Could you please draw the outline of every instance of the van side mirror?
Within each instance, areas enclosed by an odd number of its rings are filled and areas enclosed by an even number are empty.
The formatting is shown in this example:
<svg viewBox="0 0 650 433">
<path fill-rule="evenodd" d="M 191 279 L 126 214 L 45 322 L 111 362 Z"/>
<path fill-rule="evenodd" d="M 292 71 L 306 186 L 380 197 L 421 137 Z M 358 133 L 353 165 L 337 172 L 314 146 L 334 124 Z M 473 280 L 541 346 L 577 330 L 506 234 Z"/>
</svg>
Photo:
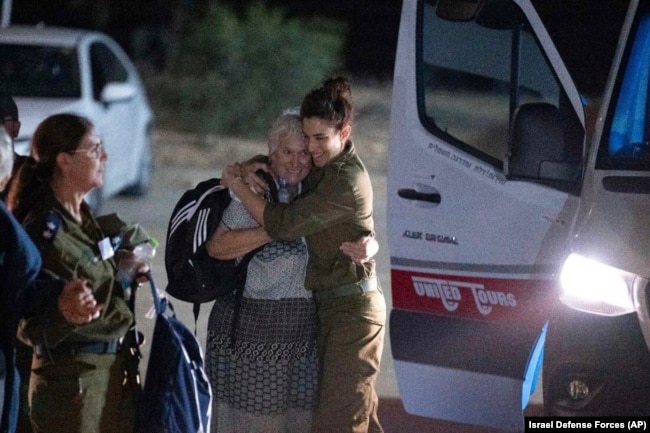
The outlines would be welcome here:
<svg viewBox="0 0 650 433">
<path fill-rule="evenodd" d="M 436 9 L 437 16 L 445 20 L 466 22 L 474 19 L 479 9 L 480 3 L 478 0 L 439 0 Z"/>
<path fill-rule="evenodd" d="M 482 27 L 499 30 L 511 30 L 515 24 L 516 9 L 510 0 L 438 0 L 436 8 L 436 15 L 440 18 L 447 21 L 468 22 L 473 20 Z M 436 2 L 429 0 L 434 5 Z"/>
<path fill-rule="evenodd" d="M 562 116 L 559 109 L 554 105 L 546 103 L 530 103 L 521 105 L 515 112 L 512 124 L 510 138 L 510 151 L 505 163 L 506 175 L 508 179 L 527 179 L 556 182 L 573 183 L 577 181 L 581 175 L 582 161 L 582 138 L 584 134 L 582 129 L 568 121 L 566 116 Z"/>
</svg>

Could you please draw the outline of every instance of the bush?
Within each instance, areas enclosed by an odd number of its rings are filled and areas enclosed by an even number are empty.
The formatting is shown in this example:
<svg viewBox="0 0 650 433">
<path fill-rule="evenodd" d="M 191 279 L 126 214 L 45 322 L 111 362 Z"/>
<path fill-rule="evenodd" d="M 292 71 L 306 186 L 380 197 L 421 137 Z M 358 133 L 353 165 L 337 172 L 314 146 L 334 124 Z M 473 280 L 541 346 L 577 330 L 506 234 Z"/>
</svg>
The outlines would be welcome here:
<svg viewBox="0 0 650 433">
<path fill-rule="evenodd" d="M 342 63 L 342 52 L 346 30 L 343 24 L 332 21 L 290 19 L 280 10 L 267 8 L 260 4 L 251 5 L 241 19 L 224 6 L 213 0 L 208 14 L 192 26 L 188 34 L 180 43 L 179 48 L 153 97 L 158 110 L 158 124 L 205 135 L 210 133 L 237 134 L 249 137 L 263 136 L 282 109 L 299 105 L 305 93 L 326 76 L 337 71 Z"/>
</svg>

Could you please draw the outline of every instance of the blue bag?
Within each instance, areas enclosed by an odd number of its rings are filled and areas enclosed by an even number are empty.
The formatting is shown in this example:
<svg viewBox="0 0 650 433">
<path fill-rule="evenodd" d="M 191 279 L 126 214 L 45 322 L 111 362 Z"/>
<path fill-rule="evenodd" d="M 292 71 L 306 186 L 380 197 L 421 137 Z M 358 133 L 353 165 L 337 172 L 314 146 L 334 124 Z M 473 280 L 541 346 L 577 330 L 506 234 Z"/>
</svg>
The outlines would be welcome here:
<svg viewBox="0 0 650 433">
<path fill-rule="evenodd" d="M 172 306 L 165 297 L 161 299 L 149 272 L 147 276 L 150 282 L 156 314 L 156 319 L 144 386 L 138 400 L 137 433 L 209 433 L 212 401 L 210 384 L 204 369 L 204 360 L 200 346 L 194 335 L 176 317 Z"/>
</svg>

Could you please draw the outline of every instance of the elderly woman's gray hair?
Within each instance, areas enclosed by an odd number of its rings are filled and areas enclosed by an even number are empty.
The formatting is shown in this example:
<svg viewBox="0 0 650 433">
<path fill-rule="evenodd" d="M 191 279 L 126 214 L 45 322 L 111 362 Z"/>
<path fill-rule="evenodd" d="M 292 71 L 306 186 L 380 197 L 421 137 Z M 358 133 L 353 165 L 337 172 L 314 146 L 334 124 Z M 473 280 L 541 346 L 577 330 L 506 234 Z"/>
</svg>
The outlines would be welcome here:
<svg viewBox="0 0 650 433">
<path fill-rule="evenodd" d="M 4 190 L 4 188 L 12 173 L 14 157 L 12 142 L 8 134 L 4 128 L 0 127 L 0 192 Z"/>
<path fill-rule="evenodd" d="M 303 137 L 301 118 L 297 109 L 289 109 L 283 111 L 281 115 L 277 118 L 271 127 L 267 138 L 268 150 L 268 154 L 271 155 L 277 151 L 281 143 L 289 138 L 299 137 Z"/>
</svg>

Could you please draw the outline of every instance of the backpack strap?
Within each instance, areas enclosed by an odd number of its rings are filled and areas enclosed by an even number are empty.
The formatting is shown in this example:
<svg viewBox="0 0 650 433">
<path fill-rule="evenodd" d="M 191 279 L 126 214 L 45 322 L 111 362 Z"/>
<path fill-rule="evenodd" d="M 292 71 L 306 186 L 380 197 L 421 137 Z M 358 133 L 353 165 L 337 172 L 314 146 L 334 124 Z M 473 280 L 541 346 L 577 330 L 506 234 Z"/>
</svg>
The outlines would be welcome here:
<svg viewBox="0 0 650 433">
<path fill-rule="evenodd" d="M 153 279 L 151 269 L 145 275 L 150 284 L 150 286 L 152 293 L 152 297 L 154 304 L 155 310 L 157 315 L 162 314 L 166 311 L 168 305 L 169 305 L 166 298 L 160 296 L 156 286 Z"/>
<path fill-rule="evenodd" d="M 136 302 L 136 295 L 139 284 L 134 277 L 130 287 L 130 296 L 128 300 L 128 305 L 133 315 L 133 325 L 127 332 L 122 341 L 122 346 L 126 347 L 127 359 L 124 370 L 125 380 L 130 386 L 134 388 L 134 392 L 136 396 L 136 401 L 139 399 L 142 391 L 142 384 L 139 366 L 140 362 L 143 356 L 140 348 L 144 342 L 144 334 L 138 330 L 137 323 L 137 317 L 135 308 Z M 153 282 L 150 270 L 145 275 L 153 288 Z M 158 312 L 158 306 L 156 306 L 156 312 Z"/>
</svg>

